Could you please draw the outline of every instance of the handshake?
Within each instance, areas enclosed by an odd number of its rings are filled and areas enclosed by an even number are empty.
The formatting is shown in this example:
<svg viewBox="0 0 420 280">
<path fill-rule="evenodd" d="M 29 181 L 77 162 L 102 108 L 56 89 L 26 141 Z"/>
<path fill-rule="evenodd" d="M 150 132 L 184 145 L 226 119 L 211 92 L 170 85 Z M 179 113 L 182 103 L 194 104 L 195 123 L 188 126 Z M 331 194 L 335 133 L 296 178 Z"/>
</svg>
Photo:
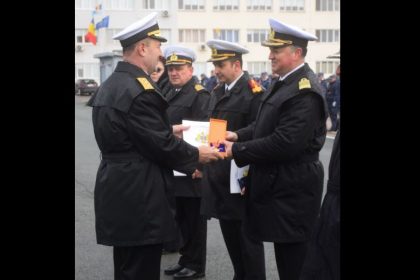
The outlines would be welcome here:
<svg viewBox="0 0 420 280">
<path fill-rule="evenodd" d="M 229 141 L 237 141 L 237 134 L 233 132 L 227 131 L 226 134 L 226 140 L 221 142 L 218 147 L 202 145 L 198 147 L 199 153 L 199 162 L 204 164 L 222 159 L 233 156 L 231 150 L 233 143 Z M 189 129 L 189 126 L 183 125 L 173 125 L 173 132 L 176 137 L 182 138 L 182 131 Z"/>
</svg>

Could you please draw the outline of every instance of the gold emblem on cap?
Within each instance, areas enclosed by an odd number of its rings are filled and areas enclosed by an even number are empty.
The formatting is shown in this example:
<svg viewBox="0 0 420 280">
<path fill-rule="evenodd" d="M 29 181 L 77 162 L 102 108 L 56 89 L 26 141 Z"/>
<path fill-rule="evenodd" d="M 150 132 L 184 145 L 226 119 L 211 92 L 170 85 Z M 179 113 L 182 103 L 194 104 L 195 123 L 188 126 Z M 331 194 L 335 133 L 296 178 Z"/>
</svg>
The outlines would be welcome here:
<svg viewBox="0 0 420 280">
<path fill-rule="evenodd" d="M 144 77 L 140 77 L 136 79 L 138 80 L 138 81 L 142 86 L 145 90 L 151 89 L 155 89 L 154 88 L 150 82 L 145 78 Z"/>
<path fill-rule="evenodd" d="M 299 90 L 307 88 L 311 88 L 311 86 L 310 81 L 306 78 L 302 78 L 299 82 Z"/>
<path fill-rule="evenodd" d="M 274 39 L 275 33 L 274 29 L 272 28 L 271 27 L 270 36 L 269 34 L 269 39 Z"/>
<path fill-rule="evenodd" d="M 170 56 L 170 61 L 177 61 L 178 60 L 178 56 L 174 53 Z"/>
<path fill-rule="evenodd" d="M 156 36 L 160 36 L 160 29 L 156 30 L 155 30 L 148 33 L 146 34 L 149 36 L 155 35 Z"/>
<path fill-rule="evenodd" d="M 211 48 L 212 52 L 212 56 L 217 56 L 217 49 L 215 48 Z"/>
</svg>

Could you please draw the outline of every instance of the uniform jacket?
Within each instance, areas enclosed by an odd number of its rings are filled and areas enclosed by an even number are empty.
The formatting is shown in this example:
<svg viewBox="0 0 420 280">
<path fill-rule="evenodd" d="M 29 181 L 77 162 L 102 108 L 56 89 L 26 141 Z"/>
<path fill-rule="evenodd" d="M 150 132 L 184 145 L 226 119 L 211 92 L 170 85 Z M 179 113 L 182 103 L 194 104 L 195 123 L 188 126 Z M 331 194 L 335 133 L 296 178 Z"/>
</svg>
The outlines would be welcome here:
<svg viewBox="0 0 420 280">
<path fill-rule="evenodd" d="M 212 93 L 209 106 L 209 117 L 213 118 L 227 120 L 227 130 L 234 131 L 249 125 L 255 119 L 259 104 L 260 98 L 262 95 L 262 90 L 254 92 L 249 84 L 249 75 L 245 72 L 243 76 L 238 80 L 234 86 L 229 92 L 225 93 L 225 84 L 220 84 L 220 86 L 216 87 Z M 203 190 L 203 198 L 201 204 L 202 214 L 220 219 L 229 219 L 242 220 L 244 211 L 244 198 L 239 194 L 230 194 L 230 176 L 231 160 L 220 160 L 204 166 L 204 175 L 203 180 L 207 186 Z"/>
<path fill-rule="evenodd" d="M 171 125 L 177 124 L 181 124 L 183 120 L 204 121 L 208 121 L 208 103 L 210 99 L 210 93 L 200 84 L 195 84 L 194 79 L 190 79 L 178 92 L 173 88 L 166 96 L 167 101 L 169 104 L 167 111 Z M 174 192 L 176 196 L 189 197 L 201 197 L 202 183 L 202 179 L 193 179 L 189 176 L 185 177 L 180 175 L 179 177 L 175 177 Z"/>
<path fill-rule="evenodd" d="M 150 78 L 139 68 L 126 62 L 119 62 L 114 72 L 100 87 L 88 104 L 93 107 L 92 115 L 95 137 L 102 155 L 96 178 L 94 194 L 97 242 L 104 245 L 119 246 L 133 246 L 162 243 L 176 239 L 174 213 L 170 210 L 168 190 L 173 182 L 173 168 L 191 174 L 196 168 L 198 161 L 198 149 L 174 136 L 166 111 L 168 104 Z"/>
<path fill-rule="evenodd" d="M 257 240 L 277 242 L 299 242 L 307 240 L 310 236 L 315 219 L 319 211 L 322 193 L 324 172 L 322 164 L 318 159 L 318 155 L 325 141 L 326 135 L 326 120 L 327 114 L 325 101 L 322 97 L 321 90 L 315 75 L 306 63 L 303 67 L 291 74 L 283 81 L 278 81 L 261 97 L 261 104 L 255 123 L 237 132 L 239 142 L 232 146 L 233 158 L 239 167 L 250 164 L 248 187 L 246 193 L 246 206 L 245 229 Z"/>
</svg>

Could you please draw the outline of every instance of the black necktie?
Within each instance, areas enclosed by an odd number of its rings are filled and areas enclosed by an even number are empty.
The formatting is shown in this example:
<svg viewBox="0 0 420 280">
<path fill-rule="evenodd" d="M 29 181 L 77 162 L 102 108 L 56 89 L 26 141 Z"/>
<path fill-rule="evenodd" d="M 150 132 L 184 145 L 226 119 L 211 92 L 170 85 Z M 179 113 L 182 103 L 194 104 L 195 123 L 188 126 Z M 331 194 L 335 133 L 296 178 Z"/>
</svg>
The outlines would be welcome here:
<svg viewBox="0 0 420 280">
<path fill-rule="evenodd" d="M 284 81 L 277 80 L 279 81 L 275 82 L 275 83 L 271 91 L 272 92 L 274 92 L 278 90 L 284 83 Z"/>
</svg>

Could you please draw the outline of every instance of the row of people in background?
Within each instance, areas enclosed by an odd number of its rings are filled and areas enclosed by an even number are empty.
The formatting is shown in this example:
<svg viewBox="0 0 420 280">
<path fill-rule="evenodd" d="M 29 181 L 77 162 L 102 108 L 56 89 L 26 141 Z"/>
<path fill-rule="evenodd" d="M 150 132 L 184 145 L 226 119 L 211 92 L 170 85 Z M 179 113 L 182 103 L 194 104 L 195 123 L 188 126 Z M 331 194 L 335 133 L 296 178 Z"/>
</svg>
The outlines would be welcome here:
<svg viewBox="0 0 420 280">
<path fill-rule="evenodd" d="M 213 62 L 214 72 L 210 78 L 201 75 L 201 83 L 193 77 L 194 51 L 181 46 L 168 46 L 163 54 L 159 45 L 166 40 L 160 36 L 155 13 L 128 27 L 115 36 L 123 47 L 123 59 L 109 79 L 104 82 L 89 102 L 93 109 L 94 132 L 102 156 L 95 187 L 95 207 L 97 240 L 99 244 L 114 246 L 114 263 L 115 279 L 159 279 L 161 249 L 179 250 L 180 256 L 178 262 L 164 270 L 166 275 L 173 275 L 174 279 L 192 279 L 204 277 L 206 265 L 207 219 L 217 218 L 232 265 L 235 280 L 266 279 L 263 241 L 273 242 L 278 273 L 281 280 L 299 280 L 306 255 L 316 219 L 320 209 L 324 172 L 318 155 L 326 139 L 327 106 L 316 76 L 305 61 L 308 42 L 317 38 L 300 29 L 273 19 L 269 20 L 271 30 L 269 38 L 261 44 L 268 48 L 273 71 L 277 77 L 270 80 L 267 73 L 261 74 L 261 86 L 244 71 L 242 57 L 249 50 L 238 44 L 221 40 L 211 40 L 206 43 L 213 50 L 209 62 Z M 174 136 L 187 128 L 180 125 L 183 119 L 204 121 L 210 118 L 226 120 L 228 131 L 224 142 L 227 158 L 209 147 L 201 146 L 197 149 Z M 230 173 L 233 166 L 249 168 L 241 189 L 237 191 L 231 190 Z M 172 176 L 173 170 L 181 172 L 187 176 Z"/>
<path fill-rule="evenodd" d="M 331 75 L 328 79 L 324 79 L 324 73 L 318 73 L 318 80 L 322 88 L 323 95 L 326 100 L 328 108 L 329 116 L 331 120 L 331 127 L 328 129 L 331 131 L 337 131 L 339 127 L 340 113 L 340 91 L 341 87 L 340 83 L 340 65 L 338 65 L 335 75 Z"/>
</svg>

